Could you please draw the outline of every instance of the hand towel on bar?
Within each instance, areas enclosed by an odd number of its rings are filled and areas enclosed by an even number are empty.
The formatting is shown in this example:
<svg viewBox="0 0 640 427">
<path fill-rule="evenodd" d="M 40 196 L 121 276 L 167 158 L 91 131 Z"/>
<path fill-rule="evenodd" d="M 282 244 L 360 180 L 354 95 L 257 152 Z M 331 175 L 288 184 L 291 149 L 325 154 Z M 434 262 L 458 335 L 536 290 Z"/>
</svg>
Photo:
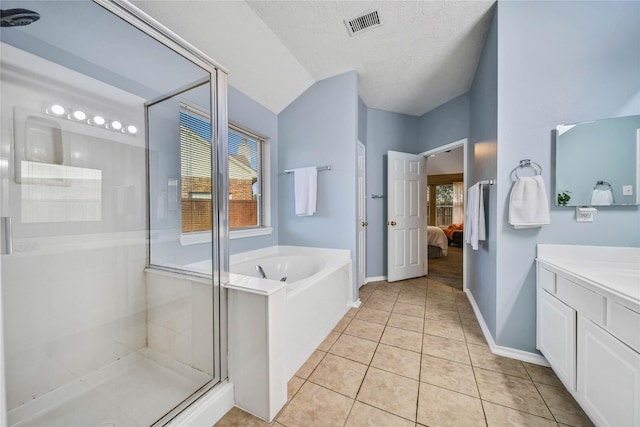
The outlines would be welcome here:
<svg viewBox="0 0 640 427">
<path fill-rule="evenodd" d="M 486 231 L 483 194 L 483 189 L 481 184 L 477 183 L 468 189 L 465 217 L 465 239 L 467 243 L 471 244 L 473 250 L 478 250 L 479 241 L 485 240 L 486 236 Z"/>
<path fill-rule="evenodd" d="M 317 171 L 316 167 L 307 167 L 305 168 L 301 168 L 293 169 L 294 173 L 294 182 L 295 212 L 297 216 L 311 216 L 316 212 L 317 192 Z"/>
<path fill-rule="evenodd" d="M 540 174 L 532 177 L 521 177 L 517 178 L 510 195 L 509 208 L 509 223 L 513 225 L 516 229 L 539 227 L 546 224 L 550 224 L 550 218 L 548 200 L 544 182 Z"/>
<path fill-rule="evenodd" d="M 611 189 L 602 190 L 598 189 L 594 189 L 592 195 L 591 201 L 591 205 L 609 205 L 613 204 L 613 195 Z"/>
</svg>

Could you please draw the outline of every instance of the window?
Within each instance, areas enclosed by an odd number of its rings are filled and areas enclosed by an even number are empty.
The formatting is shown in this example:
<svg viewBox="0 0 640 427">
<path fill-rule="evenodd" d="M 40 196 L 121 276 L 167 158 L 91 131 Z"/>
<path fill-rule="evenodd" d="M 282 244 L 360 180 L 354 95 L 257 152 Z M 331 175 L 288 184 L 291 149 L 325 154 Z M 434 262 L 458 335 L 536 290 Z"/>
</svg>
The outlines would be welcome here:
<svg viewBox="0 0 640 427">
<path fill-rule="evenodd" d="M 452 223 L 453 203 L 453 185 L 449 184 L 450 185 L 436 185 L 435 193 L 436 195 L 436 226 L 446 227 Z"/>
<path fill-rule="evenodd" d="M 181 198 L 182 232 L 186 233 L 211 230 L 212 219 L 211 202 L 211 128 L 208 116 L 194 108 L 182 104 L 180 112 L 180 149 L 181 171 Z"/>
<path fill-rule="evenodd" d="M 263 221 L 261 209 L 262 185 L 262 144 L 263 140 L 235 126 L 230 125 L 228 134 L 229 146 L 229 225 L 231 229 L 237 228 L 256 227 L 263 225 Z"/>
<path fill-rule="evenodd" d="M 446 227 L 453 223 L 462 223 L 464 219 L 463 181 L 464 177 L 460 172 L 456 174 L 436 174 L 427 176 L 427 188 L 428 194 L 427 198 L 428 220 L 428 225 Z"/>
<path fill-rule="evenodd" d="M 207 115 L 193 107 L 182 103 L 180 114 L 181 179 L 182 221 L 182 233 L 206 232 L 211 230 L 211 147 L 210 139 L 211 127 Z M 229 225 L 234 238 L 234 230 L 265 229 L 264 198 L 266 190 L 266 181 L 263 177 L 266 138 L 233 124 L 229 124 L 228 138 L 229 194 Z"/>
</svg>

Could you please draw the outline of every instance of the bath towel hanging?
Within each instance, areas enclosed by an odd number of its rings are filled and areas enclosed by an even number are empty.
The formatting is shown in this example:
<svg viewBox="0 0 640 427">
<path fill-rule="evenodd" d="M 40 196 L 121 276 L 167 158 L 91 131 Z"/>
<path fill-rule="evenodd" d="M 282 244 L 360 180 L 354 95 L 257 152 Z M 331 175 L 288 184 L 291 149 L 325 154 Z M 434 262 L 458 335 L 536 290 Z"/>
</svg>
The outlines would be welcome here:
<svg viewBox="0 0 640 427">
<path fill-rule="evenodd" d="M 465 235 L 465 239 L 467 243 L 471 244 L 473 250 L 478 250 L 479 242 L 485 240 L 486 236 L 484 205 L 483 194 L 483 184 L 479 182 L 468 188 L 466 212 L 465 213 L 465 226 L 466 230 Z"/>
<path fill-rule="evenodd" d="M 540 174 L 532 177 L 517 177 L 516 181 L 511 191 L 509 202 L 509 223 L 517 229 L 538 227 L 550 223 L 548 200 L 544 182 Z"/>
<path fill-rule="evenodd" d="M 293 168 L 294 179 L 295 214 L 299 216 L 311 216 L 315 214 L 317 201 L 317 167 Z"/>
</svg>

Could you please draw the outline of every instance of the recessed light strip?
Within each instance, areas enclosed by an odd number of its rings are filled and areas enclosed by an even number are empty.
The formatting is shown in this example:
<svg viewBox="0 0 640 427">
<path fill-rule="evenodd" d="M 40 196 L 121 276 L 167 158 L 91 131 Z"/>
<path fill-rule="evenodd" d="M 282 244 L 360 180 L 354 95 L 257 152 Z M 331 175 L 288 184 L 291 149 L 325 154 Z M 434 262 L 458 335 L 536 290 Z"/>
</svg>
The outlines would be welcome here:
<svg viewBox="0 0 640 427">
<path fill-rule="evenodd" d="M 83 111 L 78 109 L 68 109 L 59 104 L 53 104 L 45 110 L 46 114 L 57 117 L 80 123 L 84 123 L 92 126 L 99 127 L 118 132 L 130 135 L 136 135 L 138 132 L 138 128 L 133 125 L 124 125 L 120 120 L 106 120 L 103 116 L 95 114 L 93 115 L 89 115 Z"/>
</svg>

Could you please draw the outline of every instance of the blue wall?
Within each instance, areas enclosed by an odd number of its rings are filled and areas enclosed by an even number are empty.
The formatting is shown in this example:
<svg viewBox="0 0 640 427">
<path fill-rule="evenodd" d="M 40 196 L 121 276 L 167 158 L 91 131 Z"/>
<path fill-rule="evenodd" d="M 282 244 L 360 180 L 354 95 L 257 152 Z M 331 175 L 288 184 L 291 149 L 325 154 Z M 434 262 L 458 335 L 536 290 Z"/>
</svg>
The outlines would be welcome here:
<svg viewBox="0 0 640 427">
<path fill-rule="evenodd" d="M 623 246 L 640 246 L 640 210 L 636 207 L 600 207 L 593 223 L 576 223 L 574 208 L 551 207 L 551 224 L 542 228 L 515 230 L 507 223 L 508 199 L 512 184 L 510 172 L 521 159 L 529 158 L 541 165 L 548 190 L 553 188 L 552 130 L 559 124 L 639 114 L 640 72 L 640 2 L 614 2 L 515 1 L 498 3 L 498 120 L 497 251 L 496 341 L 499 345 L 535 352 L 535 268 L 536 244 L 545 243 Z"/>
<path fill-rule="evenodd" d="M 356 210 L 357 195 L 356 182 L 356 158 L 358 131 L 358 110 L 357 73 L 352 71 L 315 83 L 278 115 L 279 148 L 278 152 L 279 220 L 279 245 L 289 245 L 349 249 L 354 263 L 354 284 L 356 280 L 355 268 L 357 243 Z M 293 175 L 280 173 L 286 168 L 331 165 L 332 170 L 318 172 L 317 214 L 307 217 L 297 217 L 294 212 Z M 354 296 L 357 300 L 357 291 L 354 285 Z"/>
<path fill-rule="evenodd" d="M 494 15 L 470 92 L 470 132 L 467 147 L 467 174 L 465 180 L 468 187 L 480 180 L 493 179 L 497 177 L 497 149 L 498 104 L 497 99 L 498 77 L 497 69 L 498 63 L 498 45 L 497 16 Z M 483 185 L 484 195 L 487 239 L 480 243 L 477 251 L 472 250 L 469 245 L 464 245 L 467 253 L 466 284 L 474 299 L 491 334 L 495 338 L 496 312 L 496 278 L 497 228 L 498 218 L 497 209 L 496 186 Z"/>
<path fill-rule="evenodd" d="M 268 235 L 229 240 L 229 248 L 231 254 L 278 245 L 278 181 L 277 177 L 278 169 L 278 116 L 263 106 L 232 87 L 229 87 L 228 102 L 229 119 L 236 123 L 268 137 L 270 160 L 270 166 L 269 171 L 271 184 L 270 188 L 271 218 L 272 234 Z"/>
<path fill-rule="evenodd" d="M 387 275 L 387 199 L 372 199 L 371 194 L 386 195 L 387 179 L 387 151 L 391 150 L 412 153 L 418 153 L 417 146 L 419 126 L 419 117 L 373 109 L 367 109 L 366 177 L 367 195 L 367 220 L 369 224 L 367 228 L 367 268 L 366 275 L 369 279 Z"/>
<path fill-rule="evenodd" d="M 368 118 L 367 111 L 367 107 L 362 99 L 358 96 L 358 140 L 366 146 L 367 136 L 367 122 Z"/>
<path fill-rule="evenodd" d="M 419 117 L 373 109 L 366 109 L 367 191 L 367 220 L 369 224 L 367 231 L 367 278 L 378 278 L 387 275 L 387 199 L 372 199 L 371 194 L 386 194 L 387 178 L 386 171 L 387 151 L 391 150 L 417 154 L 468 137 L 470 116 L 469 107 L 469 95 L 465 94 Z"/>
<path fill-rule="evenodd" d="M 425 114 L 420 118 L 419 133 L 419 141 L 418 152 L 422 152 L 445 145 L 449 143 L 461 140 L 469 136 L 470 117 L 470 95 L 466 93 Z"/>
</svg>

